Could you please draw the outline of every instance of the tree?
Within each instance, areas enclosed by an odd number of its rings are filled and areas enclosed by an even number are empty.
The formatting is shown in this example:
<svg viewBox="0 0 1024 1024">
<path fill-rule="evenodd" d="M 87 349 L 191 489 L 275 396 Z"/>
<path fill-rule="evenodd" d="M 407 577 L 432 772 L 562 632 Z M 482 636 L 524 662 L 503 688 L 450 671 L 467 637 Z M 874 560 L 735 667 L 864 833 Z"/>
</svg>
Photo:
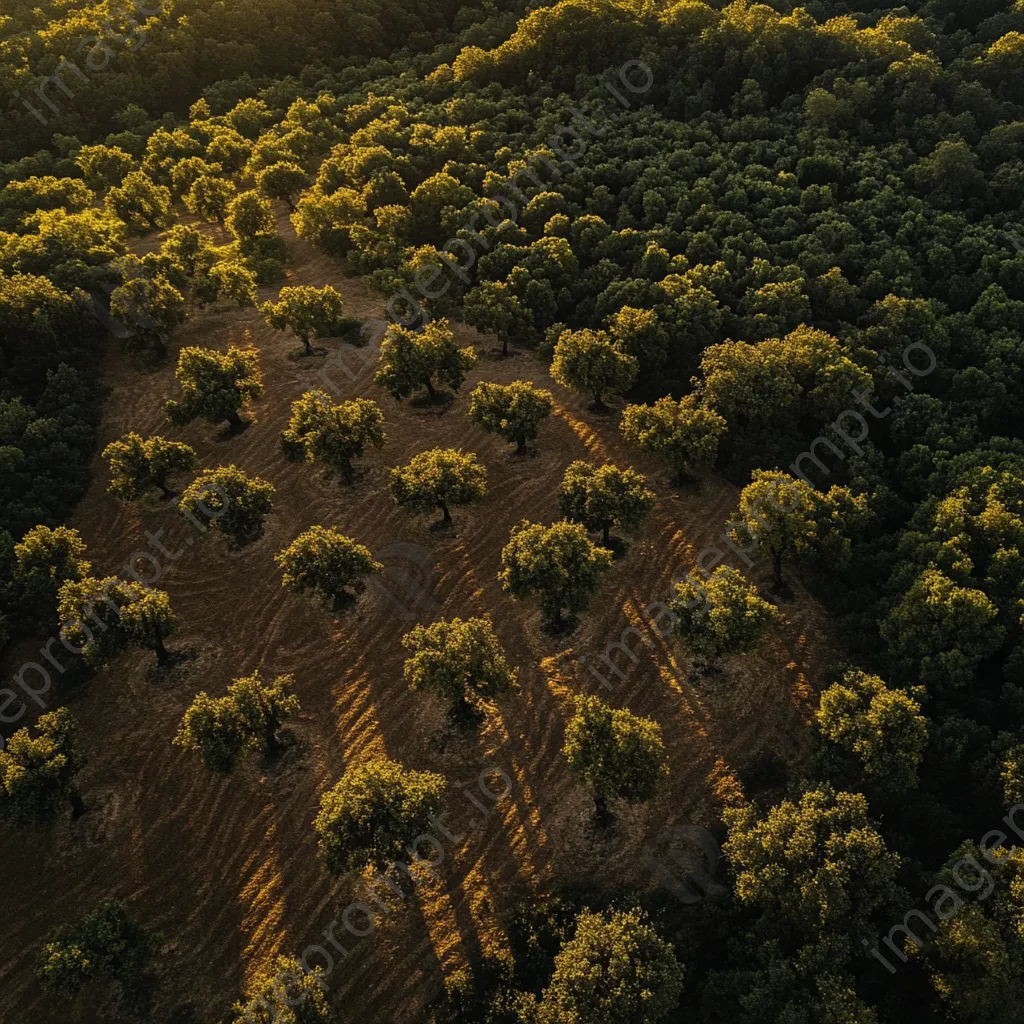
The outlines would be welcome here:
<svg viewBox="0 0 1024 1024">
<path fill-rule="evenodd" d="M 244 426 L 238 412 L 246 402 L 260 397 L 263 392 L 262 375 L 259 364 L 259 354 L 256 348 L 229 348 L 226 354 L 197 347 L 184 347 L 180 353 L 176 376 L 183 393 L 183 400 L 166 402 L 166 408 L 171 421 L 181 425 L 201 416 L 213 424 L 226 420 L 235 428 Z"/>
<path fill-rule="evenodd" d="M 239 193 L 232 198 L 227 208 L 226 225 L 231 233 L 240 243 L 248 241 L 261 235 L 271 234 L 275 232 L 276 226 L 269 200 L 257 192 L 250 190 Z"/>
<path fill-rule="evenodd" d="M 773 578 L 775 589 L 783 586 L 782 568 L 784 556 L 789 553 L 806 554 L 828 549 L 835 562 L 840 562 L 849 550 L 849 534 L 867 515 L 866 495 L 854 495 L 845 487 L 832 487 L 825 495 L 783 472 L 754 470 L 751 481 L 740 494 L 738 516 L 731 531 L 748 551 L 764 546 L 773 558 Z"/>
<path fill-rule="evenodd" d="M 506 591 L 521 600 L 533 595 L 539 596 L 541 610 L 553 628 L 560 629 L 567 625 L 562 611 L 567 611 L 571 617 L 586 609 L 591 595 L 598 585 L 601 573 L 612 566 L 611 552 L 594 546 L 582 525 L 559 522 L 549 526 L 522 521 L 511 533 L 509 542 L 502 551 L 502 570 L 497 576 Z"/>
<path fill-rule="evenodd" d="M 477 461 L 475 454 L 453 449 L 431 449 L 413 457 L 407 466 L 390 470 L 390 490 L 397 504 L 407 508 L 414 514 L 425 514 L 435 509 L 441 509 L 444 523 L 452 522 L 449 506 L 469 504 L 482 500 L 486 492 L 486 468 Z"/>
<path fill-rule="evenodd" d="M 506 282 L 483 280 L 466 295 L 464 306 L 466 322 L 481 332 L 497 334 L 502 343 L 502 357 L 507 356 L 509 340 L 526 340 L 533 332 L 533 316 L 520 298 Z"/>
<path fill-rule="evenodd" d="M 294 685 L 294 677 L 282 674 L 267 683 L 257 671 L 251 676 L 233 680 L 224 697 L 212 698 L 205 692 L 198 693 L 187 710 L 173 742 L 182 748 L 199 752 L 208 768 L 217 771 L 231 771 L 243 750 L 247 748 L 273 753 L 282 748 L 278 733 L 283 721 L 299 713 L 300 705 L 297 696 L 289 692 Z"/>
<path fill-rule="evenodd" d="M 332 610 L 354 598 L 350 590 L 360 593 L 365 587 L 364 578 L 383 570 L 383 566 L 373 558 L 370 550 L 334 529 L 321 526 L 314 526 L 298 536 L 290 546 L 275 556 L 275 561 L 283 571 L 283 586 L 298 592 L 310 591 L 329 603 Z"/>
<path fill-rule="evenodd" d="M 66 527 L 37 526 L 28 532 L 14 548 L 14 580 L 18 587 L 19 609 L 30 621 L 40 624 L 49 624 L 55 617 L 60 589 L 67 581 L 80 581 L 88 576 L 92 565 L 85 558 L 86 546 L 77 530 Z"/>
<path fill-rule="evenodd" d="M 197 457 L 194 449 L 184 443 L 169 441 L 159 436 L 154 436 L 144 439 L 133 431 L 107 446 L 102 455 L 109 462 L 112 480 L 108 491 L 129 502 L 139 500 L 151 489 L 158 488 L 166 500 L 177 496 L 167 485 L 168 477 L 174 473 L 189 471 L 197 465 Z"/>
<path fill-rule="evenodd" d="M 51 823 L 62 806 L 70 802 L 75 819 L 86 813 L 86 808 L 74 780 L 85 764 L 85 759 L 75 743 L 76 721 L 67 707 L 40 716 L 35 727 L 38 735 L 33 739 L 28 728 L 21 729 L 13 734 L 0 754 L 0 815 L 16 827 Z"/>
<path fill-rule="evenodd" d="M 161 936 L 149 932 L 134 921 L 122 903 L 107 899 L 76 923 L 59 927 L 52 933 L 40 953 L 36 969 L 37 978 L 45 991 L 69 999 L 74 998 L 86 983 L 116 981 L 128 987 L 139 983 L 149 963 L 161 946 Z"/>
<path fill-rule="evenodd" d="M 596 824 L 603 829 L 613 822 L 607 802 L 615 797 L 632 803 L 645 802 L 653 798 L 661 781 L 668 776 L 669 771 L 659 726 L 651 720 L 636 716 L 624 709 L 613 709 L 596 697 L 579 695 L 575 699 L 575 715 L 567 726 L 563 751 L 573 772 L 590 787 L 595 800 Z"/>
<path fill-rule="evenodd" d="M 177 630 L 179 620 L 172 610 L 168 595 L 164 592 L 113 577 L 103 579 L 91 578 L 66 583 L 58 595 L 58 613 L 63 626 L 60 634 L 79 648 L 87 663 L 97 668 L 124 651 L 148 648 L 154 651 L 161 666 L 170 665 L 171 657 L 163 642 Z"/>
<path fill-rule="evenodd" d="M 574 937 L 556 955 L 554 972 L 537 1005 L 536 1024 L 656 1024 L 677 1008 L 683 987 L 683 971 L 670 944 L 659 936 L 641 910 L 611 911 L 600 914 L 585 910 L 576 918 Z"/>
<path fill-rule="evenodd" d="M 705 582 L 697 582 L 688 578 L 675 586 L 675 600 L 669 603 L 670 610 L 678 617 L 673 630 L 694 654 L 703 661 L 705 673 L 712 671 L 722 656 L 746 653 L 756 646 L 777 621 L 778 613 L 774 606 L 760 598 L 756 587 L 748 582 L 740 571 L 720 565 Z"/>
<path fill-rule="evenodd" d="M 294 957 L 278 956 L 257 971 L 247 989 L 246 1002 L 235 1004 L 232 1011 L 235 1015 L 233 1024 L 332 1024 L 336 1019 L 327 1002 L 327 986 L 319 969 L 310 971 Z"/>
<path fill-rule="evenodd" d="M 301 167 L 294 163 L 282 161 L 266 167 L 256 175 L 256 184 L 259 191 L 269 198 L 282 200 L 286 202 L 290 211 L 295 212 L 294 196 L 308 187 L 309 181 Z"/>
<path fill-rule="evenodd" d="M 383 415 L 375 401 L 361 398 L 333 405 L 325 391 L 315 390 L 306 393 L 293 404 L 288 428 L 281 435 L 282 447 L 288 457 L 304 459 L 311 462 L 320 460 L 332 471 L 338 473 L 344 483 L 351 484 L 354 473 L 351 459 L 363 456 L 366 445 L 381 448 L 387 438 L 383 430 Z"/>
<path fill-rule="evenodd" d="M 148 345 L 161 355 L 166 351 L 166 341 L 172 332 L 186 320 L 185 300 L 181 293 L 161 274 L 154 278 L 136 277 L 115 288 L 110 297 L 110 313 L 132 331 L 136 344 Z"/>
<path fill-rule="evenodd" d="M 938 569 L 930 568 L 922 572 L 901 600 L 880 623 L 880 633 L 887 642 L 889 656 L 900 675 L 948 690 L 971 686 L 980 662 L 997 651 L 1003 642 L 1006 629 L 997 623 L 998 609 L 982 590 L 959 586 Z"/>
<path fill-rule="evenodd" d="M 236 303 L 239 308 L 255 306 L 258 296 L 257 277 L 241 260 L 224 260 L 211 267 L 207 277 L 215 292 L 215 296 L 221 296 Z"/>
<path fill-rule="evenodd" d="M 603 547 L 610 547 L 610 530 L 613 525 L 620 529 L 633 530 L 643 523 L 654 508 L 656 497 L 646 485 L 646 479 L 631 468 L 624 470 L 610 464 L 596 467 L 585 461 L 575 461 L 566 469 L 558 495 L 559 509 L 566 520 L 582 523 L 590 532 L 601 531 L 603 535 Z"/>
<path fill-rule="evenodd" d="M 454 618 L 416 627 L 402 638 L 403 646 L 413 652 L 404 662 L 404 676 L 412 690 L 432 690 L 451 705 L 451 715 L 454 720 L 462 722 L 472 719 L 479 698 L 489 698 L 511 691 L 516 686 L 516 672 L 509 664 L 489 618 Z"/>
<path fill-rule="evenodd" d="M 135 163 L 130 154 L 115 146 L 96 145 L 82 147 L 75 156 L 75 164 L 81 170 L 87 185 L 92 189 L 99 190 L 120 185 L 126 176 L 134 169 Z"/>
<path fill-rule="evenodd" d="M 662 459 L 677 472 L 681 482 L 692 468 L 710 466 L 715 462 L 720 437 L 726 430 L 726 421 L 715 411 L 699 403 L 692 394 L 677 402 L 670 397 L 660 398 L 653 406 L 641 405 L 628 405 L 623 412 L 620 429 L 625 439 L 646 451 Z"/>
<path fill-rule="evenodd" d="M 592 396 L 594 409 L 601 411 L 606 409 L 602 398 L 607 394 L 622 395 L 631 387 L 639 370 L 639 364 L 635 358 L 619 351 L 605 332 L 585 329 L 577 331 L 563 331 L 556 344 L 550 373 L 556 382 L 575 391 Z"/>
<path fill-rule="evenodd" d="M 841 951 L 861 953 L 860 937 L 876 942 L 871 915 L 899 899 L 895 880 L 900 858 L 886 849 L 885 842 L 868 815 L 867 801 L 861 793 L 837 792 L 826 786 L 804 792 L 796 803 L 785 799 L 762 815 L 749 803 L 723 812 L 730 832 L 722 850 L 735 870 L 735 892 L 741 903 L 755 907 L 773 921 L 773 933 L 791 933 L 808 942 L 828 941 L 835 959 Z"/>
<path fill-rule="evenodd" d="M 258 537 L 262 532 L 265 519 L 272 509 L 275 490 L 272 484 L 259 477 L 250 477 L 233 465 L 205 471 L 184 491 L 179 503 L 179 509 L 184 513 L 201 516 L 209 526 L 224 533 L 240 546 Z"/>
<path fill-rule="evenodd" d="M 183 197 L 184 204 L 189 211 L 205 220 L 223 222 L 227 214 L 229 204 L 236 194 L 236 187 L 230 180 L 215 174 L 206 173 L 197 177 Z"/>
<path fill-rule="evenodd" d="M 106 208 L 114 215 L 136 230 L 141 229 L 155 230 L 166 222 L 170 214 L 171 204 L 170 190 L 164 186 L 155 184 L 143 171 L 132 171 L 126 175 L 120 185 L 112 187 L 105 198 Z"/>
<path fill-rule="evenodd" d="M 278 303 L 265 302 L 259 308 L 268 326 L 278 330 L 290 329 L 303 343 L 306 355 L 314 355 L 310 340 L 314 337 L 328 337 L 340 333 L 346 323 L 343 315 L 344 303 L 341 295 L 329 284 L 319 289 L 311 286 L 286 287 L 281 289 Z"/>
<path fill-rule="evenodd" d="M 437 397 L 435 383 L 457 392 L 462 384 L 466 371 L 475 363 L 476 357 L 472 347 L 458 348 L 448 320 L 432 320 L 419 332 L 393 325 L 389 328 L 381 345 L 380 362 L 373 381 L 383 387 L 397 400 L 404 399 L 421 387 L 426 389 L 431 400 Z"/>
<path fill-rule="evenodd" d="M 921 713 L 921 706 L 911 694 L 902 690 L 889 689 L 881 678 L 856 670 L 849 670 L 822 694 L 816 717 L 818 730 L 822 736 L 855 756 L 861 765 L 865 777 L 883 789 L 899 792 L 917 787 L 917 771 L 928 742 L 927 720 Z"/>
<path fill-rule="evenodd" d="M 507 385 L 481 381 L 470 394 L 469 417 L 482 427 L 517 445 L 516 454 L 524 454 L 528 442 L 536 439 L 539 426 L 551 413 L 554 402 L 551 392 L 534 388 L 531 382 L 515 381 Z"/>
<path fill-rule="evenodd" d="M 348 769 L 337 784 L 323 795 L 314 827 L 319 837 L 319 848 L 328 871 L 335 874 L 361 870 L 369 865 L 383 871 L 396 860 L 408 855 L 407 849 L 416 837 L 431 830 L 431 819 L 442 813 L 445 780 L 434 773 L 413 771 L 385 757 L 376 757 L 359 766 Z"/>
<path fill-rule="evenodd" d="M 1006 803 L 1012 805 L 1024 802 L 1024 745 L 1017 744 L 1007 750 L 1002 762 L 1000 776 L 1003 786 L 1003 796 Z"/>
</svg>

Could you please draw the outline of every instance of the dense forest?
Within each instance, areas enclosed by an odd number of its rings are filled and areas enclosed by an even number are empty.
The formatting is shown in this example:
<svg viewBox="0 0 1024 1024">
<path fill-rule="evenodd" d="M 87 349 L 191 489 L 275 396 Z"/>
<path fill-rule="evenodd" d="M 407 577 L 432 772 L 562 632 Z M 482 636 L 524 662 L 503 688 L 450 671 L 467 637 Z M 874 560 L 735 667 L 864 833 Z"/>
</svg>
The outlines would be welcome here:
<svg viewBox="0 0 1024 1024">
<path fill-rule="evenodd" d="M 1024 657 L 1024 2 L 933 0 L 866 11 L 858 0 L 793 3 L 609 0 L 451 4 L 261 0 L 13 3 L 0 16 L 0 633 L 9 679 L 60 626 L 84 655 L 55 684 L 45 715 L 22 687 L 1 691 L 0 814 L 13 831 L 84 810 L 73 720 L 62 702 L 129 650 L 152 650 L 163 665 L 178 619 L 163 591 L 115 580 L 116 615 L 95 610 L 111 591 L 69 520 L 94 479 L 111 352 L 128 353 L 144 390 L 152 367 L 177 366 L 163 438 L 129 433 L 101 451 L 125 504 L 182 480 L 178 504 L 241 547 L 260 536 L 278 485 L 228 465 L 202 467 L 179 431 L 198 419 L 243 430 L 246 404 L 263 395 L 259 352 L 242 346 L 223 353 L 181 340 L 205 310 L 246 311 L 298 343 L 293 363 L 337 349 L 292 408 L 281 451 L 351 485 L 368 450 L 384 448 L 394 401 L 444 405 L 479 358 L 454 335 L 465 324 L 518 354 L 516 371 L 581 394 L 599 428 L 655 461 L 682 492 L 714 477 L 737 496 L 670 605 L 674 641 L 693 658 L 694 687 L 729 687 L 731 661 L 758 646 L 804 585 L 827 613 L 833 653 L 795 756 L 758 757 L 708 828 L 723 852 L 713 889 L 690 905 L 660 887 L 547 886 L 506 916 L 507 949 L 481 955 L 421 1012 L 436 1024 L 594 1024 L 670 1020 L 853 1024 L 917 1021 L 1011 1024 L 1024 1020 L 1024 830 Z M 559 522 L 516 526 L 501 554 L 502 601 L 538 601 L 549 635 L 569 637 L 614 561 L 610 549 L 649 516 L 656 497 L 636 470 L 573 461 L 559 490 Z M 325 792 L 310 843 L 333 876 L 387 863 L 443 809 L 439 774 L 372 758 Z M 566 766 L 595 799 L 595 829 L 614 832 L 615 807 L 646 802 L 669 771 L 659 727 L 603 688 L 577 696 L 565 738 Z M 516 686 L 493 607 L 486 616 L 422 622 L 404 637 L 405 684 L 440 696 L 463 731 Z M 161 954 L 144 906 L 96 900 L 92 911 L 35 940 L 47 1013 L 95 979 L 131 988 Z M 239 674 L 230 687 L 202 679 L 174 742 L 213 772 L 229 772 L 248 750 L 273 751 L 299 707 L 291 678 Z M 386 492 L 403 511 L 457 522 L 498 483 L 450 424 L 445 442 L 392 469 Z M 343 611 L 381 568 L 376 553 L 339 531 L 315 526 L 275 555 L 285 587 Z M 357 997 L 342 1008 L 298 961 L 300 937 L 238 993 L 233 1020 L 316 1022 L 360 1016 Z M 541 437 L 557 400 L 546 389 L 482 381 L 470 395 L 469 419 L 522 454 Z M 389 321 L 353 317 L 336 288 L 297 283 L 280 217 L 301 241 L 372 289 Z M 334 402 L 356 366 L 369 362 L 380 399 Z"/>
</svg>

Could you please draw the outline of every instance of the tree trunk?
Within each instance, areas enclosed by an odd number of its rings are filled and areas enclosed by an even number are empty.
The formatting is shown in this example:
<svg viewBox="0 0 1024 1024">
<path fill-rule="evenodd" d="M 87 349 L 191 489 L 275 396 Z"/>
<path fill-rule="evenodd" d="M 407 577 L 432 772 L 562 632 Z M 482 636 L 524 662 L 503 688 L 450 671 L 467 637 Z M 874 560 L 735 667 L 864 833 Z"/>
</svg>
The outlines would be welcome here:
<svg viewBox="0 0 1024 1024">
<path fill-rule="evenodd" d="M 153 647 L 156 653 L 158 664 L 162 667 L 167 667 L 171 661 L 170 655 L 164 644 L 162 636 L 158 628 L 154 628 L 154 638 Z"/>
<path fill-rule="evenodd" d="M 236 428 L 243 426 L 243 422 L 237 410 L 232 410 L 227 416 L 226 418 L 231 427 Z"/>
<path fill-rule="evenodd" d="M 438 507 L 442 510 L 443 514 L 443 522 L 448 523 L 452 522 L 452 518 L 449 510 L 447 506 L 444 502 L 439 502 Z"/>
<path fill-rule="evenodd" d="M 612 822 L 612 817 L 609 811 L 606 798 L 600 794 L 595 794 L 595 823 L 600 828 L 607 828 Z"/>
<path fill-rule="evenodd" d="M 73 812 L 73 820 L 76 820 L 87 813 L 88 809 L 85 804 L 77 788 L 72 786 L 68 794 Z"/>
<path fill-rule="evenodd" d="M 519 455 L 525 454 L 527 449 L 527 443 L 525 439 L 519 439 L 517 442 L 516 454 Z"/>
<path fill-rule="evenodd" d="M 275 752 L 281 749 L 283 745 L 277 735 L 278 723 L 274 722 L 266 725 L 265 740 L 266 747 L 268 751 Z"/>
<path fill-rule="evenodd" d="M 508 352 L 508 338 L 504 336 L 502 344 L 502 356 L 507 358 Z"/>
<path fill-rule="evenodd" d="M 163 480 L 156 481 L 157 487 L 161 490 L 163 498 L 166 500 L 171 500 L 177 496 L 178 493 L 169 488 Z"/>
<path fill-rule="evenodd" d="M 345 456 L 342 459 L 341 471 L 342 469 L 342 479 L 344 484 L 348 485 L 352 483 L 354 472 L 350 457 Z"/>
<path fill-rule="evenodd" d="M 473 708 L 463 693 L 455 703 L 453 707 L 453 717 L 458 722 L 469 722 L 473 714 Z"/>
<path fill-rule="evenodd" d="M 303 337 L 302 340 L 305 348 L 304 355 L 310 356 L 314 354 L 312 346 L 310 341 L 307 337 Z"/>
<path fill-rule="evenodd" d="M 296 207 L 291 196 L 284 197 L 290 212 L 295 212 Z"/>
<path fill-rule="evenodd" d="M 425 382 L 426 387 L 430 400 L 432 401 L 436 399 L 436 392 L 433 386 L 431 379 L 428 377 Z"/>
<path fill-rule="evenodd" d="M 605 522 L 603 526 L 603 544 L 606 548 L 610 543 L 610 534 L 611 522 Z"/>
<path fill-rule="evenodd" d="M 772 551 L 773 561 L 773 584 L 776 590 L 780 590 L 783 586 L 782 563 L 782 550 L 778 551 Z"/>
</svg>

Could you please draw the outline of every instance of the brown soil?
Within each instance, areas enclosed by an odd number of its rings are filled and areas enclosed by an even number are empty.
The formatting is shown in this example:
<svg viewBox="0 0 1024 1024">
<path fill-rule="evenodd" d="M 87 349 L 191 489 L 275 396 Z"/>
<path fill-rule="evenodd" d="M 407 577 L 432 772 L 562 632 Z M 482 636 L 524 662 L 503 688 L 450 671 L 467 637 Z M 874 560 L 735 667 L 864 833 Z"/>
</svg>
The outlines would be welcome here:
<svg viewBox="0 0 1024 1024">
<path fill-rule="evenodd" d="M 530 893 L 573 881 L 654 885 L 642 862 L 668 823 L 713 824 L 738 785 L 736 774 L 767 750 L 794 764 L 803 757 L 808 707 L 830 654 L 823 614 L 796 580 L 783 627 L 757 654 L 729 663 L 724 677 L 696 684 L 681 647 L 646 628 L 642 613 L 720 532 L 736 502 L 736 489 L 711 475 L 682 492 L 669 488 L 666 468 L 627 447 L 617 432 L 617 417 L 591 414 L 586 401 L 551 382 L 545 365 L 526 352 L 496 360 L 494 341 L 458 327 L 481 356 L 453 405 L 443 412 L 396 402 L 374 386 L 369 363 L 350 381 L 334 373 L 345 397 L 371 396 L 386 413 L 387 444 L 363 460 L 362 475 L 350 489 L 323 480 L 318 466 L 287 463 L 277 442 L 293 400 L 313 386 L 324 357 L 289 359 L 300 344 L 264 326 L 256 310 L 217 309 L 197 313 L 174 340 L 168 365 L 154 371 L 116 350 L 107 359 L 108 400 L 98 450 L 128 430 L 179 438 L 196 448 L 203 466 L 233 463 L 274 483 L 278 494 L 263 538 L 238 552 L 212 532 L 203 536 L 166 502 L 127 507 L 106 493 L 106 467 L 97 455 L 92 486 L 71 521 L 85 536 L 97 574 L 117 574 L 133 551 L 154 551 L 144 533 L 164 529 L 161 541 L 178 559 L 162 558 L 162 581 L 183 624 L 167 646 L 196 656 L 161 675 L 150 652 L 124 656 L 79 691 L 61 695 L 77 716 L 88 763 L 80 784 L 91 814 L 48 833 L 0 836 L 6 879 L 0 928 L 0 1020 L 12 1023 L 110 1020 L 110 993 L 82 996 L 71 1009 L 42 994 L 31 973 L 39 947 L 52 927 L 81 916 L 105 895 L 125 899 L 141 922 L 164 933 L 159 1006 L 190 1002 L 200 1022 L 221 1020 L 260 959 L 321 943 L 324 930 L 362 890 L 352 877 L 333 881 L 323 869 L 311 824 L 321 795 L 350 766 L 379 751 L 414 768 L 440 771 L 451 784 L 449 830 L 464 839 L 446 843 L 440 878 L 363 940 L 335 929 L 350 954 L 328 981 L 344 1016 L 368 1022 L 413 1021 L 451 973 L 502 942 L 500 915 Z M 609 573 L 575 633 L 554 639 L 542 632 L 535 608 L 506 597 L 496 579 L 502 547 L 516 522 L 557 520 L 556 492 L 566 465 L 577 458 L 614 461 L 646 472 L 659 497 L 656 511 Z M 672 775 L 660 799 L 644 808 L 617 807 L 618 835 L 596 840 L 589 828 L 592 800 L 569 774 L 560 750 L 572 695 L 592 691 L 662 724 Z M 519 675 L 520 693 L 499 702 L 476 734 L 452 734 L 436 701 L 403 685 L 400 638 L 417 621 L 490 613 Z M 222 694 L 232 679 L 256 671 L 294 674 L 303 714 L 291 727 L 298 743 L 274 766 L 252 758 L 230 777 L 215 776 L 171 741 L 186 707 L 199 689 Z M 202 421 L 178 431 L 166 421 L 162 403 L 175 395 L 176 351 L 186 343 L 222 349 L 247 341 L 260 347 L 266 388 L 249 429 L 235 437 Z M 316 523 L 338 527 L 413 577 L 364 594 L 354 609 L 338 615 L 283 591 L 272 556 L 304 529 Z M 476 451 L 489 471 L 489 494 L 481 506 L 454 509 L 454 528 L 444 533 L 394 507 L 386 488 L 386 470 L 435 445 Z M 521 377 L 554 391 L 558 406 L 528 458 L 467 419 L 468 392 L 481 379 L 507 382 Z M 288 282 L 337 285 L 352 316 L 381 315 L 382 299 L 295 237 L 285 216 L 279 226 L 293 253 Z M 635 666 L 620 654 L 625 678 L 604 691 L 576 659 L 596 661 L 631 623 L 652 643 L 626 637 L 639 659 Z M 464 784 L 488 808 L 475 780 L 491 765 L 509 774 L 514 788 L 485 818 L 455 786 Z"/>
</svg>

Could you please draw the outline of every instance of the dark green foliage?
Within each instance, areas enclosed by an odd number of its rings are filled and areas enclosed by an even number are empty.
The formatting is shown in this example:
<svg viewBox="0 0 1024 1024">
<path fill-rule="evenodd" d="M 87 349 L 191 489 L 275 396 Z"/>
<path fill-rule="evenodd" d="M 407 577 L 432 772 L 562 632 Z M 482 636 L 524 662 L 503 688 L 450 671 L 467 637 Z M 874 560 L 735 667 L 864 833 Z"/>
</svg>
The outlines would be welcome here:
<svg viewBox="0 0 1024 1024">
<path fill-rule="evenodd" d="M 412 652 L 404 664 L 405 679 L 413 690 L 432 690 L 451 705 L 451 710 L 457 718 L 466 719 L 471 715 L 479 699 L 501 695 L 516 688 L 516 672 L 509 664 L 489 618 L 454 619 L 416 627 L 402 639 L 403 646 Z"/>
<path fill-rule="evenodd" d="M 592 791 L 596 805 L 596 821 L 599 826 L 607 826 L 611 819 L 607 801 L 618 797 L 632 803 L 649 801 L 655 794 L 659 783 L 670 774 L 659 727 L 654 721 L 633 715 L 628 710 L 611 708 L 596 697 L 576 697 L 575 715 L 567 726 L 564 751 L 570 767 Z"/>
<path fill-rule="evenodd" d="M 585 526 L 562 521 L 548 527 L 524 521 L 513 529 L 508 543 L 502 550 L 502 569 L 498 577 L 505 590 L 518 598 L 536 597 L 547 620 L 556 628 L 565 625 L 564 612 L 568 612 L 571 620 L 588 606 L 591 595 L 600 582 L 600 575 L 612 566 L 611 553 L 590 542 Z"/>
<path fill-rule="evenodd" d="M 384 871 L 396 860 L 407 861 L 412 855 L 407 849 L 417 837 L 431 829 L 430 817 L 442 813 L 445 782 L 441 776 L 428 772 L 413 771 L 385 757 L 377 757 L 361 765 L 347 769 L 341 780 L 322 796 L 320 810 L 314 824 L 319 840 L 319 848 L 328 871 L 335 874 L 361 870 L 369 864 Z"/>
<path fill-rule="evenodd" d="M 468 504 L 481 501 L 486 493 L 486 471 L 474 454 L 452 449 L 434 449 L 415 456 L 408 465 L 391 471 L 390 489 L 397 504 L 416 514 L 425 514 L 435 510 L 442 511 L 443 522 L 451 522 L 450 506 Z"/>
<path fill-rule="evenodd" d="M 365 579 L 372 574 L 380 572 L 384 567 L 373 558 L 369 550 L 333 528 L 315 526 L 300 534 L 290 546 L 275 556 L 275 562 L 283 569 L 283 586 L 299 592 L 310 591 L 322 598 L 333 608 L 352 599 L 351 591 L 358 593 L 365 589 Z"/>
<path fill-rule="evenodd" d="M 280 676 L 268 682 L 257 671 L 251 676 L 234 680 L 223 698 L 212 698 L 205 692 L 198 693 L 184 715 L 180 728 L 173 741 L 177 745 L 200 753 L 207 768 L 216 771 L 231 771 L 242 752 L 247 748 L 273 752 L 281 748 L 278 732 L 284 720 L 298 714 L 300 707 L 298 698 L 289 692 L 295 684 L 292 676 Z"/>
<path fill-rule="evenodd" d="M 254 348 L 229 348 L 226 354 L 196 347 L 186 347 L 181 350 L 176 375 L 184 396 L 181 401 L 169 401 L 166 405 L 169 418 L 175 423 L 184 424 L 199 416 L 214 424 L 227 420 L 235 428 L 243 424 L 238 412 L 246 402 L 260 397 L 263 392 L 262 376 L 259 365 L 259 352 Z"/>
<path fill-rule="evenodd" d="M 237 545 L 241 546 L 255 539 L 262 533 L 265 520 L 272 508 L 275 491 L 273 485 L 259 477 L 250 477 L 233 465 L 205 471 L 184 491 L 179 502 L 179 509 L 190 516 L 203 528 L 213 528 L 226 534 Z"/>
<path fill-rule="evenodd" d="M 568 467 L 558 493 L 559 509 L 566 519 L 583 524 L 590 531 L 602 532 L 604 546 L 609 547 L 611 527 L 633 531 L 644 522 L 654 508 L 656 497 L 646 485 L 646 479 L 630 468 L 625 470 L 609 464 L 598 467 L 584 461 L 576 461 Z"/>
<path fill-rule="evenodd" d="M 47 993 L 70 999 L 89 983 L 116 981 L 127 987 L 138 985 L 147 967 L 160 948 L 161 938 L 138 925 L 129 914 L 124 904 L 114 900 L 105 900 L 94 910 L 74 924 L 61 926 L 54 931 L 39 955 L 36 971 L 40 984 Z"/>
<path fill-rule="evenodd" d="M 27 727 L 15 733 L 0 754 L 0 817 L 17 827 L 40 823 L 45 824 L 52 822 L 62 808 L 70 804 L 77 818 L 86 809 L 75 785 L 75 776 L 84 766 L 85 760 L 75 742 L 77 723 L 68 709 L 63 708 L 40 716 L 35 727 L 35 738 Z"/>
</svg>

